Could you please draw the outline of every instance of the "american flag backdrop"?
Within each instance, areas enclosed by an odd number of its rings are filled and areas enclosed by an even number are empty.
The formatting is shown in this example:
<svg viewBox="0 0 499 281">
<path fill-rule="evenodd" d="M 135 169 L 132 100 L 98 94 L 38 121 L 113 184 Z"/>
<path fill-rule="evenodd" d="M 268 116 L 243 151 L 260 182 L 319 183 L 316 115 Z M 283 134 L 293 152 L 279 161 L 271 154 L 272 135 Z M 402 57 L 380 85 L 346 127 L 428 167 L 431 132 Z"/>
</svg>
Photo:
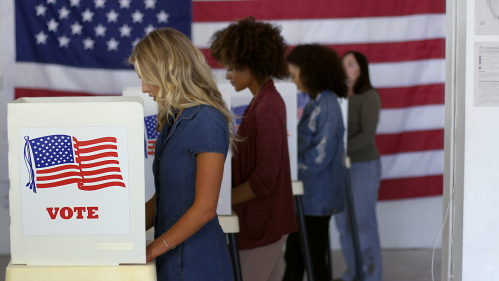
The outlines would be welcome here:
<svg viewBox="0 0 499 281">
<path fill-rule="evenodd" d="M 31 139 L 26 135 L 25 140 L 24 157 L 30 180 L 26 186 L 36 193 L 38 188 L 51 188 L 77 183 L 79 190 L 92 191 L 112 186 L 125 187 L 118 159 L 117 141 L 115 137 L 106 137 L 82 141 L 80 141 L 73 136 L 65 135 L 48 135 L 41 137 Z"/>
<path fill-rule="evenodd" d="M 11 22 L 12 30 L 4 34 L 5 42 L 12 42 L 12 47 L 3 50 L 12 53 L 13 60 L 4 62 L 4 93 L 10 97 L 38 96 L 97 95 L 120 94 L 123 86 L 140 86 L 140 81 L 133 70 L 124 63 L 136 39 L 142 37 L 151 27 L 172 26 L 186 34 L 205 55 L 219 80 L 224 81 L 225 71 L 209 57 L 209 39 L 214 32 L 241 18 L 251 15 L 259 20 L 272 22 L 282 27 L 282 34 L 291 46 L 309 43 L 319 43 L 332 47 L 341 55 L 350 49 L 365 53 L 370 62 L 371 81 L 379 91 L 382 102 L 382 109 L 376 142 L 382 157 L 382 181 L 380 192 L 380 200 L 436 195 L 442 194 L 443 178 L 444 95 L 445 67 L 444 49 L 445 41 L 445 0 L 381 0 L 377 1 L 359 0 L 344 1 L 332 0 L 203 1 L 143 0 L 17 0 L 4 0 L 3 23 Z"/>
</svg>

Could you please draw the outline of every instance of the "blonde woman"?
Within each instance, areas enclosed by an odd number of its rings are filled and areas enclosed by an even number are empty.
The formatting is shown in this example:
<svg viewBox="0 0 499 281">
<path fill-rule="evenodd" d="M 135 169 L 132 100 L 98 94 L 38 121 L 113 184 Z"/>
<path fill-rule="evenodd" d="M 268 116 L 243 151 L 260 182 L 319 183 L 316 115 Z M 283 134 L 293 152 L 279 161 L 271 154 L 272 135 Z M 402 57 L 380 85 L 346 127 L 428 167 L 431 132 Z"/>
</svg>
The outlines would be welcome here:
<svg viewBox="0 0 499 281">
<path fill-rule="evenodd" d="M 129 59 L 142 81 L 142 91 L 154 99 L 158 105 L 158 130 L 161 131 L 157 141 L 153 169 L 156 193 L 146 204 L 146 229 L 155 226 L 155 241 L 147 247 L 147 262 L 156 258 L 156 267 L 158 280 L 232 280 L 232 268 L 225 237 L 217 218 L 216 211 L 223 173 L 224 163 L 229 146 L 233 145 L 236 138 L 232 130 L 230 112 L 217 88 L 210 69 L 206 63 L 204 57 L 183 34 L 171 28 L 162 28 L 150 33 L 136 45 Z"/>
</svg>

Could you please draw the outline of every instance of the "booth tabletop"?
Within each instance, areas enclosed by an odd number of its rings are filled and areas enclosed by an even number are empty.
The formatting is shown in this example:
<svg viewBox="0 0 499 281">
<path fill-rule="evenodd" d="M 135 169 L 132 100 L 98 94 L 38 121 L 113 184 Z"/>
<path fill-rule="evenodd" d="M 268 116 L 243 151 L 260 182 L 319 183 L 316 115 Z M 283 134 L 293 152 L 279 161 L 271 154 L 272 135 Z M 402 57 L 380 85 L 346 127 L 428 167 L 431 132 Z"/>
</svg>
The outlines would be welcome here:
<svg viewBox="0 0 499 281">
<path fill-rule="evenodd" d="M 68 280 L 77 281 L 112 281 L 116 280 L 145 281 L 157 281 L 154 261 L 146 264 L 140 264 L 100 266 L 39 266 L 17 265 L 9 264 L 6 269 L 6 281 L 64 281 Z"/>
</svg>

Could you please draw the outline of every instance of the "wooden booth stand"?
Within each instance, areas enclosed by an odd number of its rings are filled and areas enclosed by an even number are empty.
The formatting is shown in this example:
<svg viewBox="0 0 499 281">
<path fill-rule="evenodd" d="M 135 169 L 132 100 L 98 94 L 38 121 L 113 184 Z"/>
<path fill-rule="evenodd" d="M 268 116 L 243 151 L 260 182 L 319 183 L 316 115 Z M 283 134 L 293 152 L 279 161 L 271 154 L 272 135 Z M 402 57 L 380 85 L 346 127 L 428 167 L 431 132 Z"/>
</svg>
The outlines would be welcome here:
<svg viewBox="0 0 499 281">
<path fill-rule="evenodd" d="M 144 117 L 142 101 L 134 97 L 78 97 L 74 98 L 23 98 L 8 104 L 9 176 L 10 180 L 11 252 L 12 260 L 6 270 L 6 281 L 24 280 L 156 280 L 154 263 L 145 263 L 144 179 L 143 168 Z"/>
</svg>

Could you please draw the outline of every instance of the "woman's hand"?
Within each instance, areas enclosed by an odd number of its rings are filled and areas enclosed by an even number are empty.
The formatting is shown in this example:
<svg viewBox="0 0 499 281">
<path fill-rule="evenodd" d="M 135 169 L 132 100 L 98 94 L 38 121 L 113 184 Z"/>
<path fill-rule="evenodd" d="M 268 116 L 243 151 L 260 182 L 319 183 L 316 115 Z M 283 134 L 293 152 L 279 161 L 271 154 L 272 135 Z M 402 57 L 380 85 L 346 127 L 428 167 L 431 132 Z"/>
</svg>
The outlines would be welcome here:
<svg viewBox="0 0 499 281">
<path fill-rule="evenodd" d="M 152 244 L 154 243 L 152 243 L 146 247 L 146 262 L 149 262 L 153 260 L 154 259 L 152 255 Z"/>
</svg>

